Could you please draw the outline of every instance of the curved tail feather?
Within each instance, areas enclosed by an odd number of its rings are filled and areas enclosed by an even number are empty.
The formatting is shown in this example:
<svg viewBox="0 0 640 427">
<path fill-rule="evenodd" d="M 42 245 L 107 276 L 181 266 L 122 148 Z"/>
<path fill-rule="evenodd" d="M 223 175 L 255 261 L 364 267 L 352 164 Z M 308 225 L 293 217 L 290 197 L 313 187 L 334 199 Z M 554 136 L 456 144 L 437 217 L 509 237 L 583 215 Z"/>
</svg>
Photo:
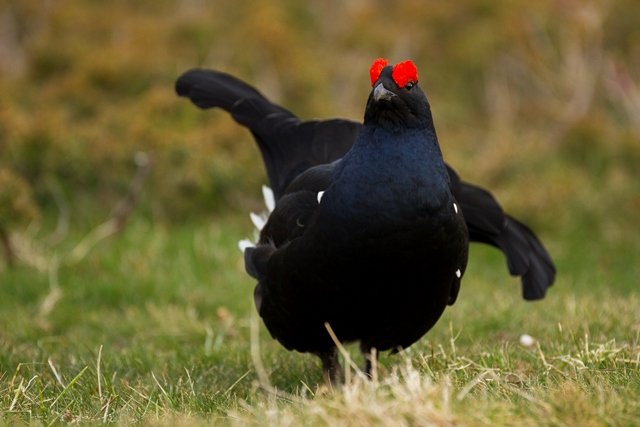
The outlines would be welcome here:
<svg viewBox="0 0 640 427">
<path fill-rule="evenodd" d="M 487 191 L 474 185 L 461 181 L 455 172 L 449 169 L 453 193 L 460 205 L 468 227 L 471 240 L 488 244 L 500 249 L 505 255 L 510 275 L 521 276 L 523 298 L 527 300 L 535 300 L 543 298 L 548 287 L 552 285 L 555 279 L 556 269 L 548 253 L 540 241 L 530 228 L 504 212 L 493 196 Z"/>
<path fill-rule="evenodd" d="M 297 117 L 287 110 L 271 102 L 258 91 L 240 80 L 225 73 L 209 70 L 194 69 L 186 72 L 176 81 L 176 92 L 181 96 L 187 97 L 200 108 L 208 108 L 219 107 L 230 113 L 234 120 L 251 131 L 262 155 L 268 175 L 276 200 L 280 198 L 291 181 L 302 172 L 315 165 L 327 163 L 343 156 L 353 144 L 360 128 L 360 123 L 339 119 L 301 122 Z"/>
</svg>

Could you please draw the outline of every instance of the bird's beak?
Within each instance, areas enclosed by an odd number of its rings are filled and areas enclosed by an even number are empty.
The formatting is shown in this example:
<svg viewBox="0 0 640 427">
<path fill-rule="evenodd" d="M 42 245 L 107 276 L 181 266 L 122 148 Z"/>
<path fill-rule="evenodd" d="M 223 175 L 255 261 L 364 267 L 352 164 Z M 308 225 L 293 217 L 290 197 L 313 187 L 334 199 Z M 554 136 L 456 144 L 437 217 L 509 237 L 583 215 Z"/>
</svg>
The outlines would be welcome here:
<svg viewBox="0 0 640 427">
<path fill-rule="evenodd" d="M 385 100 L 389 100 L 397 95 L 385 88 L 382 82 L 380 82 L 375 88 L 373 92 L 373 97 L 375 101 Z"/>
</svg>

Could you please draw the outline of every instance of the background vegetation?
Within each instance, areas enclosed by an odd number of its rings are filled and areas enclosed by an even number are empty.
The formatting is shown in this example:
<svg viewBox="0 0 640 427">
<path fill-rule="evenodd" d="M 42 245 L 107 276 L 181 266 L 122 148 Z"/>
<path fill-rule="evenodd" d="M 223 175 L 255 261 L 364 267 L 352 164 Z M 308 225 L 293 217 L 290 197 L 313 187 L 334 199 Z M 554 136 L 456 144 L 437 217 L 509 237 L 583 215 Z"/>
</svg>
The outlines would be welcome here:
<svg viewBox="0 0 640 427">
<path fill-rule="evenodd" d="M 4 421 L 76 421 L 225 422 L 336 423 L 347 413 L 353 422 L 464 423 L 557 424 L 631 424 L 640 419 L 638 283 L 640 272 L 640 3 L 634 0 L 529 2 L 484 0 L 436 1 L 252 1 L 155 0 L 94 2 L 83 0 L 5 0 L 0 6 L 0 242 L 7 255 L 0 259 L 0 410 Z M 174 79 L 188 68 L 202 66 L 224 70 L 241 77 L 303 118 L 328 117 L 361 118 L 369 87 L 367 71 L 371 60 L 381 55 L 393 61 L 414 58 L 430 100 L 445 157 L 465 179 L 491 189 L 506 209 L 538 230 L 559 265 L 558 283 L 544 302 L 531 305 L 520 302 L 516 282 L 507 278 L 502 259 L 492 250 L 473 247 L 471 268 L 459 301 L 406 358 L 383 358 L 380 382 L 326 395 L 316 388 L 321 378 L 314 360 L 283 351 L 264 333 L 251 347 L 252 283 L 244 274 L 235 241 L 251 233 L 246 211 L 261 209 L 259 185 L 267 180 L 250 135 L 221 112 L 202 112 L 173 94 Z M 520 347 L 517 340 L 524 331 L 538 338 L 534 348 Z M 259 344 L 270 386 L 254 359 Z M 269 393 L 271 385 L 287 393 Z"/>
</svg>

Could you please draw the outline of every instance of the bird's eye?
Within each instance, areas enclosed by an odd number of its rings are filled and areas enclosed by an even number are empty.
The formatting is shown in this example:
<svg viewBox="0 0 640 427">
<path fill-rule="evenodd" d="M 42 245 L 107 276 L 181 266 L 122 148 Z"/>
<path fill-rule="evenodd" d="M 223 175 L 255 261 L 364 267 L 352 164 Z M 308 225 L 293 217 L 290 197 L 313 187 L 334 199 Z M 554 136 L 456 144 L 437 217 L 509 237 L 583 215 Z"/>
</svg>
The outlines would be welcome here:
<svg viewBox="0 0 640 427">
<path fill-rule="evenodd" d="M 406 83 L 405 88 L 409 90 L 413 88 L 415 84 L 414 82 L 410 81 Z"/>
</svg>

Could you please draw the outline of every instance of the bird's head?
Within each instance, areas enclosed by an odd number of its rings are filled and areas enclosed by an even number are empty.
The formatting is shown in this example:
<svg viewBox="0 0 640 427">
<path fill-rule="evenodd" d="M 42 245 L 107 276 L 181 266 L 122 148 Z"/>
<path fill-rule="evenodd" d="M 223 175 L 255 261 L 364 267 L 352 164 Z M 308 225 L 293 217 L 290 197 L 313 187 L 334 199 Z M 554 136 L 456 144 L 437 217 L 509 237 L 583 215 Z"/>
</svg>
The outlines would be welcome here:
<svg viewBox="0 0 640 427">
<path fill-rule="evenodd" d="M 415 64 L 409 60 L 391 66 L 386 59 L 378 58 L 372 64 L 370 70 L 371 83 L 373 88 L 369 96 L 364 118 L 365 124 L 375 124 L 385 127 L 423 128 L 433 126 L 430 108 L 426 97 L 418 84 L 418 73 Z"/>
</svg>

